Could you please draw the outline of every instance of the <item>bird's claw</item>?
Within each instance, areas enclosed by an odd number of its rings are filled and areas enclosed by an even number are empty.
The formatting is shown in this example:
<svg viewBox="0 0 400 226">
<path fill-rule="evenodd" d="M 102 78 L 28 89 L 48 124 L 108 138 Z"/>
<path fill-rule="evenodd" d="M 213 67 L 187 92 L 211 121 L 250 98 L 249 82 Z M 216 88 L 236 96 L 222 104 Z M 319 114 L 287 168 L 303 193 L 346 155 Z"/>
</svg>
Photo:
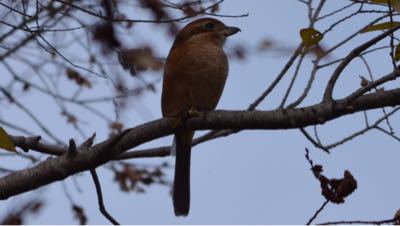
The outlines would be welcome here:
<svg viewBox="0 0 400 226">
<path fill-rule="evenodd" d="M 192 107 L 188 110 L 187 114 L 188 112 L 188 117 L 198 117 L 200 116 L 200 112 L 198 111 L 193 107 Z"/>
<path fill-rule="evenodd" d="M 173 129 L 176 129 L 182 122 L 188 118 L 197 117 L 201 116 L 200 115 L 200 112 L 198 111 L 193 107 L 192 107 L 185 113 L 187 114 L 185 114 L 180 117 L 176 118 L 172 126 Z"/>
</svg>

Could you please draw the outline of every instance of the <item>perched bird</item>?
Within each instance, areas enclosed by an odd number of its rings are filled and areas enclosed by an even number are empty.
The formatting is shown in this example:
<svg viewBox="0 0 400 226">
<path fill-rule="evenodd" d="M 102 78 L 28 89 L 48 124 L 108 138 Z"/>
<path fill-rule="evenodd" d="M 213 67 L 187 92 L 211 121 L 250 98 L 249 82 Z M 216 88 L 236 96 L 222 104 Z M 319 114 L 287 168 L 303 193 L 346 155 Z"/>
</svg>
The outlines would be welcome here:
<svg viewBox="0 0 400 226">
<path fill-rule="evenodd" d="M 228 72 L 228 61 L 223 49 L 223 45 L 228 37 L 240 31 L 238 27 L 230 27 L 218 20 L 210 18 L 203 18 L 194 21 L 185 26 L 178 34 L 169 52 L 164 69 L 163 88 L 161 101 L 163 117 L 174 117 L 181 120 L 190 110 L 201 111 L 209 111 L 215 109 L 223 91 Z M 177 128 L 174 137 L 173 151 L 176 155 L 176 160 L 174 181 L 173 188 L 173 203 L 176 216 L 187 216 L 189 212 L 190 200 L 190 169 L 191 147 L 194 131 Z"/>
</svg>

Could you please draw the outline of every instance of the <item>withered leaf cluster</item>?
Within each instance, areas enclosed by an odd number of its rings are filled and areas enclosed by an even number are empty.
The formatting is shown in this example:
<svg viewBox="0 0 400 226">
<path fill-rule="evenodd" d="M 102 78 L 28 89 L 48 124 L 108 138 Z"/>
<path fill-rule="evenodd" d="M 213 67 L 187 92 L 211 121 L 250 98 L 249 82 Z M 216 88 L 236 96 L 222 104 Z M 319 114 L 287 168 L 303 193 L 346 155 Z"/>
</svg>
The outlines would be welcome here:
<svg viewBox="0 0 400 226">
<path fill-rule="evenodd" d="M 1 225 L 20 225 L 24 224 L 26 216 L 30 214 L 37 215 L 44 206 L 44 202 L 36 200 L 32 200 L 22 205 L 6 214 L 1 221 Z"/>
<path fill-rule="evenodd" d="M 138 72 L 144 71 L 149 69 L 154 70 L 161 70 L 163 67 L 163 62 L 155 57 L 151 48 L 149 47 L 145 47 L 143 48 L 131 49 L 121 50 L 119 53 L 118 58 L 120 63 L 123 67 L 124 69 L 129 70 L 132 75 L 137 75 Z"/>
<path fill-rule="evenodd" d="M 115 136 L 119 133 L 123 131 L 121 130 L 125 127 L 124 126 L 121 122 L 119 122 L 115 121 L 117 122 L 113 122 L 109 125 L 110 131 L 110 135 L 108 136 L 112 137 L 110 136 Z"/>
<path fill-rule="evenodd" d="M 122 169 L 118 170 L 114 168 L 115 175 L 114 179 L 119 185 L 121 190 L 125 192 L 129 192 L 131 191 L 139 193 L 145 193 L 145 186 L 149 186 L 153 184 L 157 184 L 166 185 L 168 184 L 165 179 L 165 175 L 162 170 L 169 165 L 165 163 L 159 166 L 158 166 L 153 169 L 149 169 L 148 167 L 138 167 L 134 165 L 130 164 L 123 164 Z"/>
<path fill-rule="evenodd" d="M 328 178 L 322 174 L 323 169 L 321 165 L 315 165 L 312 169 L 314 175 L 320 182 L 321 187 L 322 191 L 321 192 L 324 197 L 328 200 L 332 202 L 337 204 L 344 203 L 346 197 L 348 196 L 357 189 L 357 181 L 349 171 L 345 170 L 343 178 L 337 179 L 333 178 L 332 180 Z"/>
<path fill-rule="evenodd" d="M 163 19 L 168 19 L 169 17 L 169 16 L 167 12 L 164 8 L 164 3 L 163 3 L 159 0 L 140 0 L 142 7 L 149 9 L 153 15 L 156 21 L 159 21 Z"/>
<path fill-rule="evenodd" d="M 77 121 L 77 120 L 76 116 L 64 110 L 64 111 L 61 112 L 62 115 L 66 117 L 67 121 L 67 123 L 73 124 L 76 125 Z"/>
<path fill-rule="evenodd" d="M 105 18 L 107 18 L 108 19 L 104 22 L 99 23 L 94 29 L 93 34 L 93 39 L 103 45 L 104 49 L 105 50 L 109 50 L 121 46 L 121 44 L 115 33 L 115 30 L 114 25 L 112 20 L 114 17 L 114 8 L 117 8 L 117 1 L 105 0 L 103 0 L 101 4 L 101 5 L 105 12 Z"/>
<path fill-rule="evenodd" d="M 74 204 L 73 206 L 72 204 L 72 210 L 74 214 L 74 217 L 78 220 L 80 225 L 85 225 L 87 222 L 87 218 L 83 208 L 80 206 Z"/>
<path fill-rule="evenodd" d="M 95 27 L 93 34 L 93 39 L 98 42 L 102 44 L 105 50 L 107 50 L 118 47 L 122 44 L 120 42 L 118 39 L 115 34 L 115 30 L 113 25 L 112 22 L 108 21 L 107 22 L 101 23 Z"/>
<path fill-rule="evenodd" d="M 83 77 L 80 73 L 75 70 L 71 68 L 67 68 L 66 70 L 66 74 L 69 79 L 73 81 L 78 85 L 84 87 L 91 88 L 92 86 L 90 82 L 90 81 Z"/>
</svg>

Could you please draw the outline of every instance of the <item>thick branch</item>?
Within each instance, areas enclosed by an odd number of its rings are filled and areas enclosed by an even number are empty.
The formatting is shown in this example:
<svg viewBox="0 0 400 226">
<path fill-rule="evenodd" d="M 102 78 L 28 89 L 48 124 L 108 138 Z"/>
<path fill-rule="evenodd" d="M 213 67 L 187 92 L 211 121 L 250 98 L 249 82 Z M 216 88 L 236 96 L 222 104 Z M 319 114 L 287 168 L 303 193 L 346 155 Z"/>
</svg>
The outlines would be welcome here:
<svg viewBox="0 0 400 226">
<path fill-rule="evenodd" d="M 147 142 L 173 133 L 173 127 L 174 119 L 167 118 L 153 121 L 133 128 L 125 131 L 118 135 L 87 149 L 79 147 L 78 152 L 74 155 L 65 154 L 59 157 L 51 158 L 44 161 L 33 167 L 14 172 L 4 177 L 0 178 L 0 199 L 5 199 L 29 191 L 56 181 L 62 180 L 74 174 L 97 167 L 115 158 L 126 151 Z M 218 111 L 206 113 L 199 117 L 186 120 L 185 126 L 190 129 L 197 130 L 220 129 L 289 129 L 306 127 L 310 125 L 321 124 L 334 119 L 357 112 L 391 106 L 400 105 L 400 89 L 395 89 L 390 91 L 378 92 L 361 96 L 348 105 L 346 99 L 336 101 L 335 104 L 327 103 L 323 103 L 304 108 L 285 110 L 263 111 Z"/>
</svg>

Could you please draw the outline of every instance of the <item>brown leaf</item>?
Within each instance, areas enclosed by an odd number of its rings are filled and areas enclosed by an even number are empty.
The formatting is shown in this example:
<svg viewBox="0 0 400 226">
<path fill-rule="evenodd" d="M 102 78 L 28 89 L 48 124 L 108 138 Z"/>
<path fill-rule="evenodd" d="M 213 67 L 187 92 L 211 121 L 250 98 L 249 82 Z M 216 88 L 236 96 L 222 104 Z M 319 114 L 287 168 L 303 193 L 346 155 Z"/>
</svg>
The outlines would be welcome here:
<svg viewBox="0 0 400 226">
<path fill-rule="evenodd" d="M 23 89 L 24 92 L 27 92 L 31 87 L 30 83 L 26 82 L 24 82 Z"/>
<path fill-rule="evenodd" d="M 211 9 L 211 13 L 215 13 L 219 11 L 220 9 L 219 4 L 214 5 Z"/>
<path fill-rule="evenodd" d="M 357 182 L 350 172 L 346 170 L 344 173 L 344 178 L 339 185 L 336 190 L 337 195 L 344 198 L 351 194 L 353 192 L 357 189 Z"/>
<path fill-rule="evenodd" d="M 121 46 L 120 42 L 117 37 L 116 37 L 114 28 L 112 23 L 110 22 L 106 22 L 98 25 L 94 28 L 93 37 L 94 40 L 99 42 L 100 43 L 105 47 L 105 50 L 107 50 Z"/>
<path fill-rule="evenodd" d="M 314 174 L 314 176 L 318 178 L 323 171 L 323 169 L 322 165 L 316 165 L 312 167 L 312 171 Z"/>
<path fill-rule="evenodd" d="M 67 77 L 71 80 L 76 81 L 74 82 L 80 86 L 84 86 L 88 88 L 91 88 L 91 83 L 78 72 L 75 70 L 71 68 L 67 68 L 66 71 Z"/>
<path fill-rule="evenodd" d="M 183 10 L 183 13 L 188 16 L 191 17 L 197 14 L 196 10 L 190 5 L 185 5 L 182 10 Z"/>
<path fill-rule="evenodd" d="M 259 51 L 264 51 L 272 48 L 275 44 L 271 39 L 265 38 L 267 39 L 262 40 L 259 45 Z"/>
<path fill-rule="evenodd" d="M 169 18 L 168 14 L 167 13 L 164 9 L 163 6 L 165 5 L 159 0 L 140 0 L 140 2 L 144 8 L 148 8 L 153 14 L 155 18 L 155 20 L 160 21 L 161 19 L 165 19 Z"/>
<path fill-rule="evenodd" d="M 360 85 L 362 87 L 367 87 L 365 86 L 369 85 L 370 81 L 369 81 L 365 78 L 363 76 L 359 76 L 361 80 Z"/>
<path fill-rule="evenodd" d="M 83 208 L 79 206 L 74 204 L 72 207 L 72 209 L 74 213 L 74 217 L 79 220 L 79 224 L 81 225 L 85 225 L 87 222 L 87 218 L 85 214 L 85 212 Z"/>
<path fill-rule="evenodd" d="M 110 128 L 117 131 L 117 132 L 121 132 L 123 128 L 124 127 L 122 123 L 118 122 L 114 122 L 110 124 Z"/>
<path fill-rule="evenodd" d="M 126 178 L 127 178 L 126 174 L 125 174 L 121 172 L 116 171 L 115 173 L 114 180 L 118 182 L 119 188 L 120 186 L 121 191 L 128 192 L 130 190 L 127 184 L 127 182 Z"/>
<path fill-rule="evenodd" d="M 8 213 L 4 219 L 0 221 L 1 225 L 19 225 L 24 224 L 24 220 L 28 214 L 34 214 L 34 215 L 38 214 L 44 205 L 43 201 L 31 200 Z"/>
<path fill-rule="evenodd" d="M 158 177 L 162 177 L 164 175 L 161 169 L 160 168 L 156 168 L 152 173 L 153 176 Z"/>
<path fill-rule="evenodd" d="M 145 47 L 143 48 L 133 49 L 129 49 L 123 50 L 119 52 L 119 61 L 123 67 L 124 69 L 128 69 L 132 75 L 137 75 L 137 72 L 144 71 L 149 69 L 154 70 L 158 70 L 162 69 L 164 63 L 154 57 L 152 51 L 150 47 Z"/>
<path fill-rule="evenodd" d="M 240 45 L 236 45 L 234 48 L 233 52 L 235 57 L 239 59 L 240 60 L 244 60 L 247 54 L 246 48 L 244 46 Z"/>
<path fill-rule="evenodd" d="M 67 123 L 69 123 L 75 125 L 77 124 L 77 118 L 73 115 L 65 111 L 61 111 L 63 112 L 61 114 L 67 118 Z"/>
<path fill-rule="evenodd" d="M 321 181 L 322 194 L 326 199 L 332 202 L 337 204 L 344 203 L 344 199 L 353 192 L 354 192 L 357 187 L 357 182 L 350 172 L 346 170 L 344 173 L 344 177 L 340 179 L 328 179 L 324 176 L 321 176 L 320 183 Z"/>
<path fill-rule="evenodd" d="M 316 44 L 316 45 L 310 48 L 309 51 L 314 54 L 317 58 L 321 58 L 326 56 L 327 53 L 326 52 L 325 48 L 323 48 L 320 44 Z"/>
</svg>

